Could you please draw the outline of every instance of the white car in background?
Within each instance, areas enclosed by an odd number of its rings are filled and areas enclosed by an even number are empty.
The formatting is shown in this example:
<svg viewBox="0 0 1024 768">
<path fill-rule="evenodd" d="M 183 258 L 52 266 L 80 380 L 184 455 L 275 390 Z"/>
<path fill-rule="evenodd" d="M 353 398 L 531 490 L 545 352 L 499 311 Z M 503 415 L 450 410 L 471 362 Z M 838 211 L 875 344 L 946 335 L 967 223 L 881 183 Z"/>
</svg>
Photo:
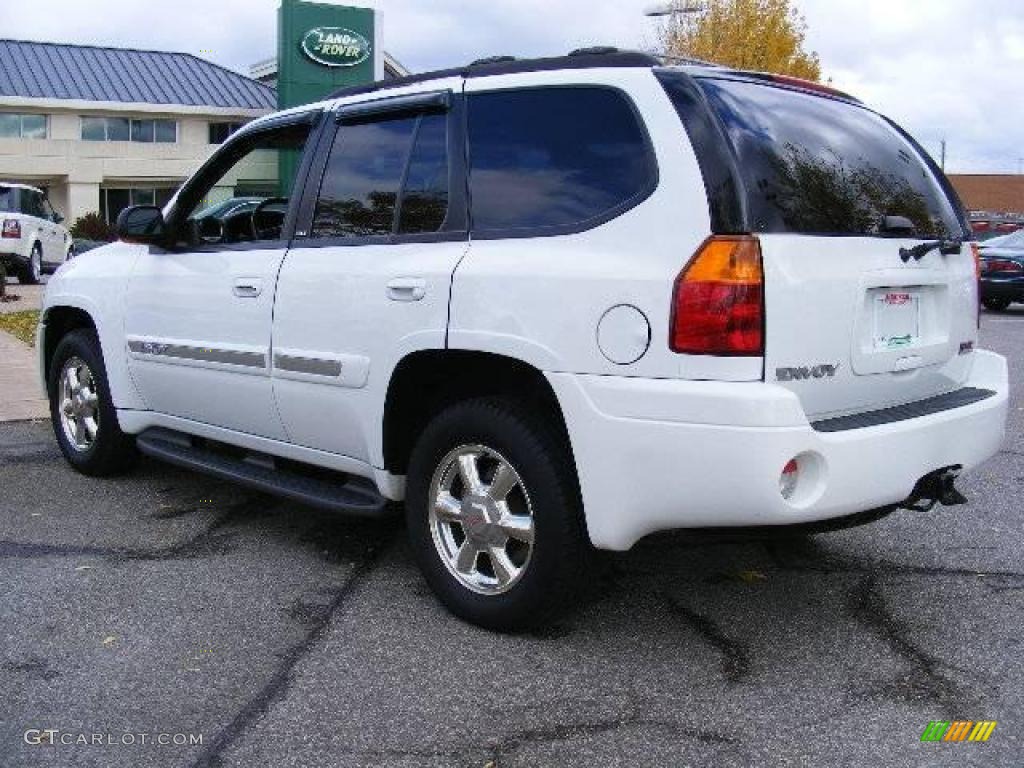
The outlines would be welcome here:
<svg viewBox="0 0 1024 768">
<path fill-rule="evenodd" d="M 15 274 L 22 284 L 37 284 L 44 273 L 52 273 L 63 263 L 74 256 L 74 247 L 70 232 L 62 225 L 63 216 L 55 211 L 43 191 L 33 187 L 16 183 L 0 182 L 0 259 L 9 274 Z"/>
</svg>

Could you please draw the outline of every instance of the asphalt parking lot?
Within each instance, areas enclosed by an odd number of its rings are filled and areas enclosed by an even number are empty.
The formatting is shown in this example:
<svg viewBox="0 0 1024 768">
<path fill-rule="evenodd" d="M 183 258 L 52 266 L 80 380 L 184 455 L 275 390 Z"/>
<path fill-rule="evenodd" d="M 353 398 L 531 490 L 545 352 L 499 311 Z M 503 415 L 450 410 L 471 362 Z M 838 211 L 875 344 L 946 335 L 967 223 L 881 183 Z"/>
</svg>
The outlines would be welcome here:
<svg viewBox="0 0 1024 768">
<path fill-rule="evenodd" d="M 1014 388 L 1008 437 L 1003 452 L 961 484 L 972 503 L 927 514 L 903 512 L 867 527 L 834 534 L 780 538 L 671 534 L 648 538 L 628 554 L 610 557 L 597 600 L 543 633 L 513 637 L 489 634 L 454 620 L 436 604 L 408 558 L 400 525 L 348 521 L 147 461 L 131 477 L 102 482 L 77 476 L 61 460 L 47 423 L 0 424 L 0 765 L 5 766 L 600 766 L 1012 766 L 1024 757 L 1024 503 L 1024 306 L 984 318 L 983 345 L 1010 356 Z M 921 743 L 920 736 L 930 720 L 998 720 L 988 743 Z M 53 738 L 28 735 L 56 728 Z"/>
</svg>

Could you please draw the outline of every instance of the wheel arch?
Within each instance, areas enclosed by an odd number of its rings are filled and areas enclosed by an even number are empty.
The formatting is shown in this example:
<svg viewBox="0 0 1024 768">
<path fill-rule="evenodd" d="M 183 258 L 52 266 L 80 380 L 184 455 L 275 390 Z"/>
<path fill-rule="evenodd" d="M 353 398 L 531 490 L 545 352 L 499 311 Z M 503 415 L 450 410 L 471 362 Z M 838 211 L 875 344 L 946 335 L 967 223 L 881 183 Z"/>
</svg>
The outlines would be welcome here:
<svg viewBox="0 0 1024 768">
<path fill-rule="evenodd" d="M 482 351 L 439 349 L 412 352 L 399 361 L 391 376 L 384 405 L 382 430 L 384 467 L 393 475 L 404 475 L 416 440 L 432 417 L 451 404 L 476 397 L 503 396 L 522 401 L 546 415 L 562 439 L 572 461 L 573 457 L 566 422 L 557 395 L 543 372 L 529 363 L 514 357 Z"/>
<path fill-rule="evenodd" d="M 40 345 L 41 367 L 44 389 L 48 389 L 51 362 L 57 346 L 62 338 L 72 331 L 82 329 L 90 329 L 98 333 L 98 327 L 91 313 L 81 307 L 69 305 L 55 305 L 46 309 L 41 318 L 41 337 L 38 341 Z"/>
</svg>

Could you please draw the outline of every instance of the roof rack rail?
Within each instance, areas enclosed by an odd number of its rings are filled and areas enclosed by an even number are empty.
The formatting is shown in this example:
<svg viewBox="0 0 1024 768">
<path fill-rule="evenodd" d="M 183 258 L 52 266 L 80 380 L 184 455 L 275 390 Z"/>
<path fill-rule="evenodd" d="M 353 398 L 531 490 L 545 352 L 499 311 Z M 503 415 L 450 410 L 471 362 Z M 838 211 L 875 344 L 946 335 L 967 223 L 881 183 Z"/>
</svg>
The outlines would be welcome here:
<svg viewBox="0 0 1024 768">
<path fill-rule="evenodd" d="M 517 57 L 509 55 L 498 55 L 494 56 L 477 59 L 471 62 L 469 66 L 473 67 L 494 64 L 507 63 L 516 61 Z"/>
<path fill-rule="evenodd" d="M 724 65 L 709 61 L 692 57 L 680 56 L 665 54 L 657 54 L 657 56 L 665 62 L 676 65 L 685 65 L 702 66 L 716 68 L 724 68 Z"/>
<path fill-rule="evenodd" d="M 519 59 L 512 57 L 497 57 L 497 61 L 480 60 L 468 66 L 428 72 L 341 89 L 331 94 L 326 98 L 334 99 L 382 91 L 428 81 L 454 77 L 473 78 L 541 71 L 598 68 L 652 68 L 663 64 L 658 57 L 644 52 L 620 50 L 608 47 L 575 50 L 572 55 L 545 58 Z"/>
<path fill-rule="evenodd" d="M 619 48 L 612 46 L 593 46 L 589 47 L 584 47 L 572 50 L 568 54 L 569 57 L 592 55 L 608 55 L 621 53 Z"/>
</svg>

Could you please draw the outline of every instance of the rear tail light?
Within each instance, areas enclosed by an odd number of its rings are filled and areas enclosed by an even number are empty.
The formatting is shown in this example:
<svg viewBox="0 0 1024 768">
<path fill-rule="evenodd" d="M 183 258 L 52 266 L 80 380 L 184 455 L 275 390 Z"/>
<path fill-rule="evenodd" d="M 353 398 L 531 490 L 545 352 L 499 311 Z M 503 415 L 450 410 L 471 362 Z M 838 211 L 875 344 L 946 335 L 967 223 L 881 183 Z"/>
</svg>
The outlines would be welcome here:
<svg viewBox="0 0 1024 768">
<path fill-rule="evenodd" d="M 670 348 L 676 353 L 722 356 L 762 356 L 764 347 L 764 300 L 762 259 L 758 240 L 751 236 L 714 236 L 705 241 L 677 279 L 674 290 L 670 331 Z"/>
<path fill-rule="evenodd" d="M 1024 272 L 1024 266 L 1014 261 L 1010 260 L 992 259 L 994 260 L 984 260 L 982 263 L 982 273 L 996 272 L 1019 273 Z"/>
<path fill-rule="evenodd" d="M 4 220 L 2 227 L 2 237 L 6 238 L 21 239 L 21 231 L 20 222 L 17 220 Z"/>
</svg>

